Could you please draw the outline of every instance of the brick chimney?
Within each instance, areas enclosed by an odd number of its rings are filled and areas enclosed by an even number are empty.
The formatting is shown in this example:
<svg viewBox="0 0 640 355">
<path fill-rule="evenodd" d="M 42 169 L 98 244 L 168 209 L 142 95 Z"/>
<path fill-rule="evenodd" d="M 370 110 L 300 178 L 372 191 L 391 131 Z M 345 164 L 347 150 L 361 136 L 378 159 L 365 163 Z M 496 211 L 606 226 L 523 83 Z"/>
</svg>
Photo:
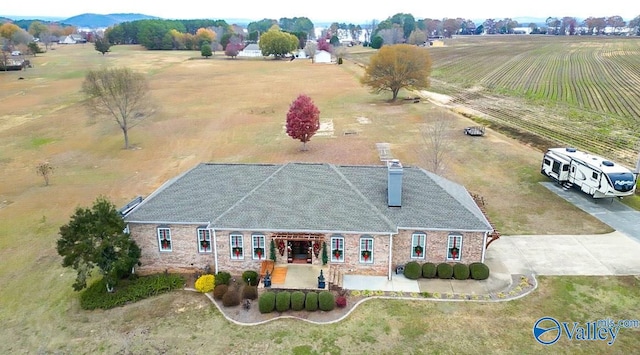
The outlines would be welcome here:
<svg viewBox="0 0 640 355">
<path fill-rule="evenodd" d="M 388 174 L 388 207 L 401 207 L 402 201 L 402 188 L 403 168 L 399 160 L 394 159 L 387 162 Z"/>
</svg>

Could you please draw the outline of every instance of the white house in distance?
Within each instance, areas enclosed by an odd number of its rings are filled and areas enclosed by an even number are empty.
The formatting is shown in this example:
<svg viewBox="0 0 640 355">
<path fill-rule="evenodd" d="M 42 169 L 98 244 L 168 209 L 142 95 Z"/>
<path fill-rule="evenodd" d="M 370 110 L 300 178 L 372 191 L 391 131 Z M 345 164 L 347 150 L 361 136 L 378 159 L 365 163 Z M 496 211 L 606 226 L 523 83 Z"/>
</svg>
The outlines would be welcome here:
<svg viewBox="0 0 640 355">
<path fill-rule="evenodd" d="M 82 43 L 86 43 L 86 39 L 84 39 L 81 35 L 77 34 L 72 34 L 62 38 L 57 42 L 60 44 L 71 44 Z"/>
<path fill-rule="evenodd" d="M 314 63 L 331 63 L 331 53 L 328 52 L 324 50 L 319 50 L 321 51 L 316 52 L 314 56 Z"/>
<path fill-rule="evenodd" d="M 238 57 L 261 57 L 263 56 L 258 44 L 252 43 L 253 44 L 248 44 L 243 50 L 238 53 Z"/>
<path fill-rule="evenodd" d="M 304 49 L 300 49 L 295 53 L 295 57 L 301 59 L 307 59 L 308 57 Z"/>
<path fill-rule="evenodd" d="M 532 30 L 532 28 L 530 27 L 516 27 L 513 29 L 513 33 L 516 34 L 531 34 Z"/>
</svg>

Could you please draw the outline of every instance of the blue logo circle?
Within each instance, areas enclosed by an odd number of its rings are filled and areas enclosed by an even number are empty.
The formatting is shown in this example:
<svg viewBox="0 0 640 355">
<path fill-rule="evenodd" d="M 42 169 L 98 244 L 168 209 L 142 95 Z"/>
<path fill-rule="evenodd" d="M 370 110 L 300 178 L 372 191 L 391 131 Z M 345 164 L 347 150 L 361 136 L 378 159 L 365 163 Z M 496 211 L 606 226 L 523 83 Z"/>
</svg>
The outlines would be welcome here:
<svg viewBox="0 0 640 355">
<path fill-rule="evenodd" d="M 549 345 L 553 344 L 558 341 L 562 333 L 560 323 L 555 319 L 551 317 L 544 317 L 537 320 L 533 327 L 533 335 L 536 341 L 544 345 Z M 547 334 L 553 335 L 555 331 L 555 336 L 550 340 L 542 340 L 541 337 L 542 335 Z"/>
</svg>

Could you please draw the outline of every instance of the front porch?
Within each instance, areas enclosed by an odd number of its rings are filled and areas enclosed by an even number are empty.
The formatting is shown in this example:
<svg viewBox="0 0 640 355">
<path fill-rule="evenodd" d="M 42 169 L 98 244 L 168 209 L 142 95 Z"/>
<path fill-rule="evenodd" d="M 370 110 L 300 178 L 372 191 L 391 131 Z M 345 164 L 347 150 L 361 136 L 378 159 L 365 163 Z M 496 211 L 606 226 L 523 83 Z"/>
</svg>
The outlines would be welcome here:
<svg viewBox="0 0 640 355">
<path fill-rule="evenodd" d="M 281 279 L 276 282 L 272 280 L 271 289 L 314 290 L 318 290 L 318 278 L 322 269 L 326 284 L 325 290 L 335 289 L 335 288 L 353 291 L 358 290 L 419 293 L 424 292 L 447 294 L 473 294 L 478 295 L 489 294 L 498 290 L 507 288 L 512 282 L 512 276 L 501 263 L 489 262 L 492 271 L 490 278 L 485 281 L 466 280 L 462 281 L 451 279 L 444 280 L 440 279 L 424 279 L 412 280 L 408 279 L 402 274 L 392 274 L 391 281 L 385 276 L 374 276 L 350 274 L 344 275 L 332 272 L 328 265 L 322 266 L 306 264 L 279 264 L 275 266 L 274 275 L 283 270 L 286 270 Z M 265 289 L 262 279 L 258 288 Z"/>
<path fill-rule="evenodd" d="M 318 280 L 321 270 L 325 279 L 325 290 L 329 290 L 329 281 L 328 277 L 329 273 L 329 265 L 321 266 L 310 264 L 293 264 L 276 264 L 271 277 L 271 288 L 278 289 L 318 290 Z M 264 279 L 262 279 L 259 285 L 259 288 L 264 288 Z"/>
<path fill-rule="evenodd" d="M 322 270 L 325 282 L 325 286 L 324 290 L 334 290 L 338 289 L 355 290 L 379 290 L 386 291 L 421 292 L 418 281 L 405 278 L 404 275 L 392 275 L 391 281 L 385 276 L 343 275 L 338 268 L 332 268 L 328 265 L 321 266 L 310 264 L 281 264 L 275 264 L 271 277 L 271 289 L 319 290 L 318 285 L 318 278 Z M 264 289 L 264 279 L 262 279 L 258 287 Z"/>
</svg>

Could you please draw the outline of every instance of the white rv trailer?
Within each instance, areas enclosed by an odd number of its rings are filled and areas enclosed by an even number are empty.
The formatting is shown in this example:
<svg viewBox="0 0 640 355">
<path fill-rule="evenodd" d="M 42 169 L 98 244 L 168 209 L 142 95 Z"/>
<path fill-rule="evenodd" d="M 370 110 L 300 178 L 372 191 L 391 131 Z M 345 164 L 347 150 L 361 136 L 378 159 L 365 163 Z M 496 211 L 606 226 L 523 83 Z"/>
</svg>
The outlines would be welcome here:
<svg viewBox="0 0 640 355">
<path fill-rule="evenodd" d="M 578 187 L 584 192 L 595 198 L 620 197 L 633 195 L 636 187 L 637 177 L 631 170 L 623 166 L 607 160 L 599 156 L 594 155 L 572 148 L 550 148 L 545 154 L 542 162 L 541 173 L 555 180 L 562 185 L 569 187 L 574 185 Z"/>
</svg>

